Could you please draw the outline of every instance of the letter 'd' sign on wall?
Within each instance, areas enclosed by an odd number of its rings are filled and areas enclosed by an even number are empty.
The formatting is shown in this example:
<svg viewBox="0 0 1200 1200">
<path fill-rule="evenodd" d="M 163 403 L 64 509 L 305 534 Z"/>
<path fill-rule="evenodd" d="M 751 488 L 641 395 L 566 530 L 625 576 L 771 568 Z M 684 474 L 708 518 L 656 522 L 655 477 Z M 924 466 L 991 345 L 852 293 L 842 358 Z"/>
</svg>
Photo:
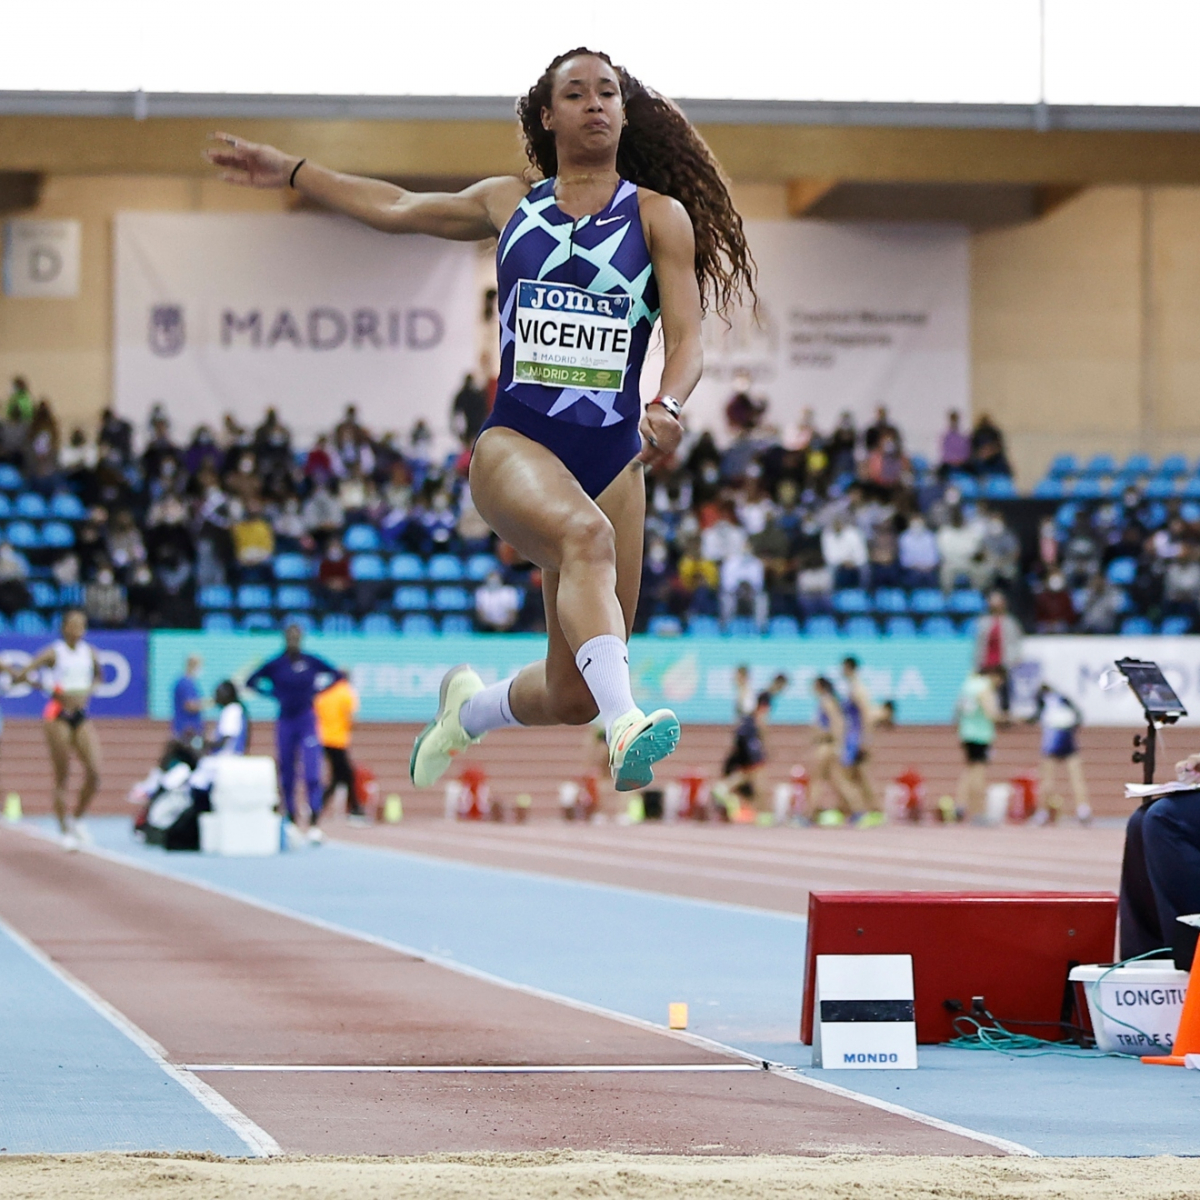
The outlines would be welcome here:
<svg viewBox="0 0 1200 1200">
<path fill-rule="evenodd" d="M 911 955 L 817 955 L 816 962 L 815 1011 L 812 1066 L 827 1069 L 916 1069 L 917 1061 L 912 959 Z"/>
</svg>

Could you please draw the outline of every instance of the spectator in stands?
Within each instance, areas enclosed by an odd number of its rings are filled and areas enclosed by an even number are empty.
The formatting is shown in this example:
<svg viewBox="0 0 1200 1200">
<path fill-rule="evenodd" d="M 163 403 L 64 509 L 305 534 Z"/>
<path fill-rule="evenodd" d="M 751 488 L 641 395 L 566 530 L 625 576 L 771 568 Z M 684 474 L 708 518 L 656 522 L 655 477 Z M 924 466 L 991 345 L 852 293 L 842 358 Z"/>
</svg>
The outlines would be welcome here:
<svg viewBox="0 0 1200 1200">
<path fill-rule="evenodd" d="M 865 538 L 857 525 L 848 523 L 843 513 L 835 513 L 821 535 L 820 545 L 824 561 L 833 571 L 834 588 L 852 588 L 861 587 L 863 583 L 863 570 L 867 562 L 867 548 Z"/>
<path fill-rule="evenodd" d="M 1163 583 L 1163 615 L 1182 618 L 1187 621 L 1189 630 L 1196 628 L 1198 618 L 1197 603 L 1200 596 L 1200 549 L 1195 542 L 1182 542 L 1179 554 L 1171 559 L 1165 567 Z"/>
<path fill-rule="evenodd" d="M 112 565 L 104 560 L 100 562 L 94 578 L 84 589 L 84 609 L 90 624 L 97 627 L 120 628 L 128 622 L 129 607 L 126 589 L 116 578 Z"/>
<path fill-rule="evenodd" d="M 940 440 L 940 460 L 939 475 L 944 479 L 953 473 L 969 470 L 971 454 L 971 440 L 961 429 L 959 410 L 950 410 L 948 414 L 948 425 Z"/>
<path fill-rule="evenodd" d="M 970 583 L 981 548 L 980 532 L 975 526 L 966 524 L 961 507 L 952 510 L 946 523 L 941 526 L 936 535 L 938 552 L 941 561 L 939 577 L 943 591 L 952 591 L 963 582 Z"/>
<path fill-rule="evenodd" d="M 352 597 L 352 580 L 350 562 L 340 537 L 335 535 L 329 539 L 317 573 L 318 601 L 325 612 L 344 613 L 349 610 Z"/>
<path fill-rule="evenodd" d="M 765 572 L 763 562 L 746 548 L 742 553 L 726 556 L 720 567 L 720 583 L 719 610 L 722 620 L 726 622 L 737 615 L 752 618 L 760 632 L 765 628 L 768 611 L 767 597 L 765 591 Z"/>
<path fill-rule="evenodd" d="M 1101 551 L 1096 536 L 1089 523 L 1085 514 L 1079 513 L 1060 549 L 1060 567 L 1070 587 L 1085 587 L 1099 569 Z"/>
<path fill-rule="evenodd" d="M 938 569 L 940 564 L 937 537 L 919 513 L 910 518 L 907 527 L 898 539 L 898 558 L 903 586 L 910 588 L 938 587 Z"/>
<path fill-rule="evenodd" d="M 262 501 L 252 497 L 247 503 L 244 514 L 231 525 L 230 531 L 235 559 L 239 572 L 239 581 L 243 583 L 266 582 L 269 578 L 270 562 L 275 552 L 275 542 L 274 531 L 266 518 Z"/>
<path fill-rule="evenodd" d="M 483 632 L 509 632 L 515 627 L 521 609 L 522 597 L 517 588 L 504 582 L 498 571 L 490 571 L 483 583 L 475 590 L 474 603 L 477 629 Z"/>
<path fill-rule="evenodd" d="M 896 532 L 896 517 L 889 516 L 875 524 L 868 538 L 868 572 L 870 586 L 875 588 L 901 586 L 901 573 L 898 555 L 898 540 Z"/>
<path fill-rule="evenodd" d="M 997 427 L 985 412 L 978 417 L 971 438 L 971 466 L 975 473 L 981 475 L 998 475 L 1011 476 L 1012 472 L 1006 453 L 1003 436 Z"/>
<path fill-rule="evenodd" d="M 134 565 L 146 561 L 146 551 L 142 536 L 134 521 L 133 513 L 127 509 L 120 509 L 112 515 L 105 541 L 107 555 L 111 566 L 123 571 L 128 569 Z"/>
<path fill-rule="evenodd" d="M 1116 631 L 1120 613 L 1123 606 L 1124 596 L 1118 588 L 1108 581 L 1104 575 L 1098 573 L 1092 579 L 1086 591 L 1079 622 L 1079 632 L 1093 634 L 1111 634 Z"/>
<path fill-rule="evenodd" d="M 26 379 L 19 375 L 13 377 L 11 391 L 6 404 L 5 413 L 5 420 L 12 422 L 27 423 L 32 420 L 34 412 L 34 401 Z"/>
<path fill-rule="evenodd" d="M 974 667 L 977 674 L 991 676 L 996 683 L 1001 711 L 1008 713 L 1010 696 L 1010 673 L 1020 660 L 1023 632 L 1020 625 L 1010 613 L 1007 598 L 1001 590 L 993 589 L 987 597 L 987 612 L 979 617 L 974 624 Z"/>
<path fill-rule="evenodd" d="M 739 375 L 735 381 L 735 393 L 726 404 L 725 411 L 726 420 L 730 428 L 736 435 L 750 433 L 758 427 L 767 410 L 767 402 L 762 399 L 755 399 L 750 393 L 751 379 L 745 373 Z"/>
<path fill-rule="evenodd" d="M 831 474 L 835 477 L 848 473 L 854 473 L 856 466 L 856 451 L 858 443 L 858 435 L 852 414 L 845 410 L 841 415 L 839 422 L 826 444 L 825 453 L 829 461 Z"/>
<path fill-rule="evenodd" d="M 191 558 L 183 553 L 177 546 L 169 544 L 160 548 L 156 555 L 156 575 L 161 591 L 161 625 L 165 628 L 192 628 L 198 623 L 194 595 L 194 568 Z"/>
<path fill-rule="evenodd" d="M 320 542 L 326 540 L 342 531 L 345 523 L 343 509 L 337 497 L 330 490 L 325 480 L 319 479 L 302 509 L 303 518 L 308 532 Z"/>
<path fill-rule="evenodd" d="M 729 557 L 743 554 L 746 550 L 747 540 L 746 532 L 739 524 L 733 502 L 726 499 L 719 504 L 717 520 L 701 533 L 700 554 L 703 559 L 719 564 Z"/>
<path fill-rule="evenodd" d="M 985 579 L 980 582 L 981 589 L 991 588 L 999 583 L 1006 587 L 1011 586 L 1016 581 L 1019 571 L 1021 552 L 1020 541 L 999 512 L 991 511 L 984 516 L 981 549 L 983 553 Z"/>
<path fill-rule="evenodd" d="M 870 450 L 863 464 L 863 479 L 880 498 L 889 499 L 894 495 L 897 489 L 908 484 L 911 480 L 910 464 L 901 451 L 899 440 L 886 431 L 876 442 L 874 448 Z"/>
<path fill-rule="evenodd" d="M 37 405 L 29 425 L 28 440 L 26 444 L 24 470 L 29 483 L 33 489 L 48 497 L 57 489 L 61 482 L 59 468 L 60 438 L 58 424 L 46 399 L 42 398 Z"/>
<path fill-rule="evenodd" d="M 108 447 L 115 451 L 119 462 L 123 464 L 131 461 L 133 456 L 133 431 L 131 423 L 120 417 L 110 408 L 106 408 L 102 411 L 97 443 Z"/>
<path fill-rule="evenodd" d="M 323 434 L 318 436 L 315 443 L 306 456 L 304 471 L 305 477 L 313 484 L 328 484 L 335 476 L 334 457 L 330 451 L 328 437 Z"/>
<path fill-rule="evenodd" d="M 675 577 L 666 543 L 661 536 L 654 536 L 648 539 L 644 554 L 641 575 L 641 584 L 634 624 L 635 631 L 644 633 L 651 618 L 668 614 Z"/>
<path fill-rule="evenodd" d="M 451 413 L 451 428 L 464 448 L 468 449 L 472 447 L 489 412 L 487 397 L 477 384 L 473 374 L 467 374 L 460 389 L 453 399 Z"/>
<path fill-rule="evenodd" d="M 271 518 L 276 552 L 281 553 L 309 552 L 313 547 L 314 543 L 302 514 L 299 498 L 293 493 L 275 511 Z"/>
<path fill-rule="evenodd" d="M 876 410 L 875 418 L 871 425 L 864 430 L 863 437 L 863 446 L 868 455 L 880 448 L 884 441 L 890 439 L 899 455 L 902 442 L 901 433 L 892 422 L 885 405 L 879 405 Z"/>
<path fill-rule="evenodd" d="M 715 616 L 717 612 L 717 600 L 720 578 L 718 564 L 704 554 L 702 539 L 700 534 L 690 534 L 681 539 L 681 553 L 677 567 L 678 591 L 684 610 L 696 615 Z"/>
<path fill-rule="evenodd" d="M 0 541 L 0 612 L 10 618 L 23 609 L 29 607 L 31 599 L 27 584 L 30 568 L 28 562 L 6 541 Z"/>
<path fill-rule="evenodd" d="M 141 457 L 141 465 L 143 476 L 150 479 L 159 475 L 162 464 L 166 459 L 173 459 L 178 465 L 182 460 L 182 455 L 172 439 L 170 432 L 170 423 L 165 415 L 155 415 L 151 421 L 151 436 Z"/>
<path fill-rule="evenodd" d="M 223 482 L 224 491 L 243 505 L 247 505 L 251 501 L 262 497 L 263 479 L 254 455 L 252 451 L 244 451 L 238 455 L 234 469 L 226 473 Z"/>
<path fill-rule="evenodd" d="M 254 432 L 252 444 L 255 455 L 263 471 L 269 472 L 278 467 L 291 468 L 291 431 L 280 421 L 275 407 L 268 407 L 263 421 Z"/>
<path fill-rule="evenodd" d="M 195 429 L 191 441 L 184 453 L 183 463 L 185 471 L 193 477 L 197 475 L 206 467 L 215 471 L 219 470 L 223 457 L 210 427 L 206 424 L 202 424 Z"/>
<path fill-rule="evenodd" d="M 832 607 L 832 593 L 834 589 L 834 568 L 825 562 L 819 544 L 802 549 L 798 557 L 796 580 L 797 601 L 802 614 L 808 616 L 830 612 Z"/>
<path fill-rule="evenodd" d="M 492 544 L 492 531 L 476 508 L 471 498 L 469 486 L 464 486 L 460 497 L 459 512 L 455 533 L 459 544 L 465 553 L 472 554 L 489 552 Z"/>
<path fill-rule="evenodd" d="M 1055 571 L 1035 593 L 1034 600 L 1035 627 L 1038 633 L 1048 634 L 1069 632 L 1076 622 L 1077 616 L 1065 577 L 1061 571 Z"/>
<path fill-rule="evenodd" d="M 86 471 L 94 471 L 98 461 L 97 449 L 95 443 L 90 441 L 84 429 L 76 426 L 72 432 L 66 445 L 61 448 L 59 455 L 59 468 L 68 484 L 78 485 L 81 474 Z"/>
</svg>

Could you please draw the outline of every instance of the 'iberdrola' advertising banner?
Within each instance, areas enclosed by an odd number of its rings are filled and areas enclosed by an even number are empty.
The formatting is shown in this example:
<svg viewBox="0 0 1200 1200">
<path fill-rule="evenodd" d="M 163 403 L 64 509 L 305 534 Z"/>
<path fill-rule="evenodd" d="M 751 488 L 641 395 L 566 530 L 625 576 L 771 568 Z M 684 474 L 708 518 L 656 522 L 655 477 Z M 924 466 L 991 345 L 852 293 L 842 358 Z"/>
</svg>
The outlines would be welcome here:
<svg viewBox="0 0 1200 1200">
<path fill-rule="evenodd" d="M 727 723 L 733 713 L 735 668 L 749 665 L 754 685 L 762 688 L 778 671 L 788 675 L 791 683 L 775 705 L 774 720 L 805 724 L 813 718 L 811 681 L 821 673 L 837 682 L 843 657 L 858 656 L 864 681 L 877 700 L 893 699 L 902 723 L 931 724 L 948 722 L 970 659 L 970 644 L 964 640 L 929 641 L 902 639 L 857 642 L 851 639 L 829 641 L 634 637 L 630 657 L 635 697 L 645 710 L 668 705 L 686 722 Z M 436 712 L 440 679 L 454 665 L 469 661 L 487 683 L 502 679 L 545 654 L 545 638 L 534 635 L 436 637 L 419 639 L 313 635 L 305 639 L 305 648 L 347 672 L 361 697 L 360 719 L 370 721 L 426 721 Z M 226 677 L 240 683 L 263 661 L 282 652 L 282 636 L 270 634 L 207 634 L 164 632 L 150 635 L 151 716 L 170 717 L 172 689 L 190 653 L 199 653 L 204 661 L 200 683 L 208 694 Z M 260 720 L 274 718 L 276 705 L 266 699 L 247 694 L 251 715 Z"/>
<path fill-rule="evenodd" d="M 96 689 L 88 706 L 89 712 L 96 717 L 145 717 L 147 713 L 147 681 L 148 637 L 145 632 L 97 631 L 88 634 L 87 641 L 95 648 L 104 677 Z M 52 636 L 0 635 L 0 665 L 9 670 L 22 668 L 41 650 L 52 642 Z M 47 700 L 47 693 L 40 688 L 29 684 L 22 684 L 0 696 L 0 712 L 5 717 L 40 717 Z"/>
</svg>

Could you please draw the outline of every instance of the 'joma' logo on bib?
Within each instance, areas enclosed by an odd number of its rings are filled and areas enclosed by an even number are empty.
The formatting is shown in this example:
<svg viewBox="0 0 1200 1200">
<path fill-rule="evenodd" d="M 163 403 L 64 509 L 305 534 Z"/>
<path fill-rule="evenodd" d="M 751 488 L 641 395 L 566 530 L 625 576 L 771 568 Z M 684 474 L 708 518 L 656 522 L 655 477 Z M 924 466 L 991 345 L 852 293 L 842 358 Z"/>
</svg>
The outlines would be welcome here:
<svg viewBox="0 0 1200 1200">
<path fill-rule="evenodd" d="M 547 387 L 621 391 L 629 358 L 631 335 L 629 316 L 632 303 L 630 295 L 618 293 L 594 293 L 569 285 L 523 280 L 518 283 L 517 303 L 513 319 L 515 340 L 514 379 L 519 382 L 539 384 Z"/>
</svg>

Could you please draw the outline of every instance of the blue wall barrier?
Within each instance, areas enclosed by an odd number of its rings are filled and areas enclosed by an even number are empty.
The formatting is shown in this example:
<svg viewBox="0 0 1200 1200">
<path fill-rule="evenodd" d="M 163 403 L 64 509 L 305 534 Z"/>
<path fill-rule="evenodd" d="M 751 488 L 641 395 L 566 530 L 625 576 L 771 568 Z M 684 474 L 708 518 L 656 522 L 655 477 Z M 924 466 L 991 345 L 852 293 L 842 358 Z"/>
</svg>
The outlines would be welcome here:
<svg viewBox="0 0 1200 1200">
<path fill-rule="evenodd" d="M 104 673 L 104 679 L 88 706 L 92 715 L 102 717 L 143 717 L 147 715 L 148 677 L 148 635 L 144 632 L 96 632 L 89 633 L 87 640 L 96 648 Z M 0 661 L 6 666 L 21 668 L 39 651 L 54 640 L 52 636 L 29 636 L 0 634 Z M 1 698 L 0 709 L 5 717 L 39 717 L 48 699 L 44 692 L 28 685 L 22 685 Z"/>
<path fill-rule="evenodd" d="M 900 723 L 942 724 L 952 719 L 954 703 L 970 661 L 971 643 L 966 639 L 796 640 L 634 637 L 630 657 L 635 696 L 644 709 L 670 705 L 685 722 L 727 723 L 733 712 L 735 667 L 748 664 L 755 686 L 763 686 L 778 670 L 789 674 L 792 684 L 776 704 L 775 721 L 807 724 L 813 717 L 811 682 L 820 673 L 838 681 L 841 659 L 850 653 L 861 659 L 863 679 L 877 700 L 894 699 Z M 334 636 L 313 634 L 305 639 L 305 648 L 349 672 L 362 700 L 362 721 L 426 721 L 436 711 L 439 683 L 446 669 L 469 661 L 488 683 L 503 678 L 545 654 L 546 639 L 537 635 L 403 637 Z M 201 683 L 208 696 L 223 677 L 244 680 L 259 663 L 283 651 L 280 634 L 206 634 L 194 632 L 165 632 L 150 634 L 150 714 L 158 719 L 171 717 L 171 692 L 189 654 L 198 652 L 204 660 Z M 251 716 L 267 720 L 275 716 L 275 705 L 268 699 L 247 695 Z"/>
</svg>

